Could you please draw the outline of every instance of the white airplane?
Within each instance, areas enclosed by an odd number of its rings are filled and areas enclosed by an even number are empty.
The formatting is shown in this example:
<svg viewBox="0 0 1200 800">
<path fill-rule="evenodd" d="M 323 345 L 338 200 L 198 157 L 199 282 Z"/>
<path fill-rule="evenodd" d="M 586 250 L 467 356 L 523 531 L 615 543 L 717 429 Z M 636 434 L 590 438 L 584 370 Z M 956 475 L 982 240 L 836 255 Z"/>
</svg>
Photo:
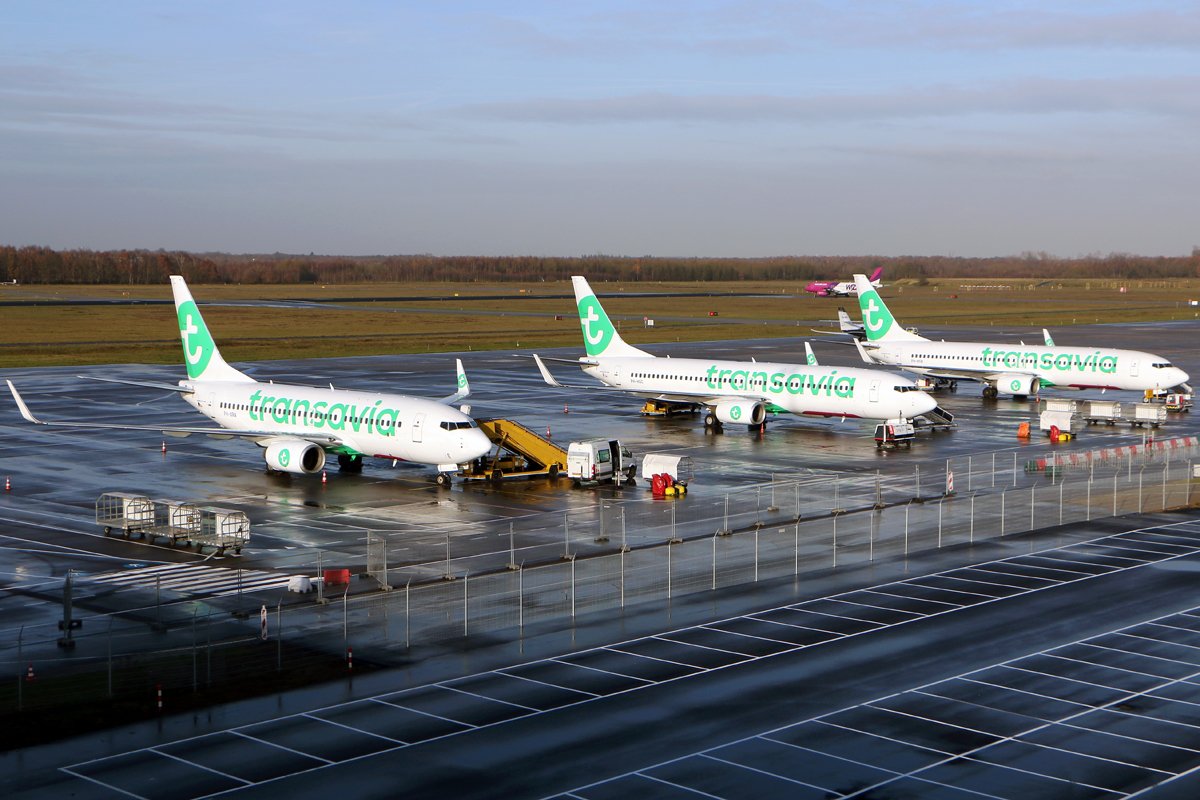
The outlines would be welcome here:
<svg viewBox="0 0 1200 800">
<path fill-rule="evenodd" d="M 104 378 L 93 379 L 179 392 L 185 401 L 220 427 L 158 427 L 70 421 L 44 421 L 34 416 L 10 380 L 8 386 L 24 419 L 36 424 L 69 427 L 159 431 L 176 435 L 205 434 L 227 438 L 231 435 L 250 439 L 263 448 L 268 470 L 302 474 L 318 473 L 324 468 L 327 453 L 336 454 L 341 470 L 360 473 L 364 456 L 438 465 L 437 484 L 448 485 L 457 465 L 490 453 L 491 442 L 474 420 L 461 410 L 448 405 L 466 398 L 471 391 L 460 359 L 457 363 L 459 391 L 439 401 L 411 396 L 259 382 L 227 364 L 223 359 L 182 277 L 170 276 L 188 378 L 175 385 Z"/>
<path fill-rule="evenodd" d="M 866 342 L 856 342 L 863 360 L 868 363 L 894 365 L 913 372 L 946 381 L 969 380 L 982 382 L 984 397 L 994 398 L 1001 393 L 1020 398 L 1035 394 L 1043 387 L 1081 389 L 1161 391 L 1186 383 L 1189 375 L 1163 357 L 1150 353 L 1120 349 L 976 342 L 935 342 L 904 329 L 895 319 L 886 305 L 864 276 L 854 275 L 859 287 L 859 301 Z"/>
<path fill-rule="evenodd" d="M 576 360 L 554 359 L 574 364 L 607 386 L 565 385 L 554 379 L 540 357 L 534 355 L 545 382 L 557 388 L 611 389 L 669 404 L 697 405 L 706 407 L 705 426 L 717 432 L 730 423 L 763 426 L 768 412 L 786 411 L 794 414 L 825 417 L 881 419 L 914 418 L 935 410 L 936 402 L 909 380 L 896 374 L 871 370 L 776 363 L 657 357 L 624 342 L 583 276 L 572 277 L 587 357 Z"/>
</svg>

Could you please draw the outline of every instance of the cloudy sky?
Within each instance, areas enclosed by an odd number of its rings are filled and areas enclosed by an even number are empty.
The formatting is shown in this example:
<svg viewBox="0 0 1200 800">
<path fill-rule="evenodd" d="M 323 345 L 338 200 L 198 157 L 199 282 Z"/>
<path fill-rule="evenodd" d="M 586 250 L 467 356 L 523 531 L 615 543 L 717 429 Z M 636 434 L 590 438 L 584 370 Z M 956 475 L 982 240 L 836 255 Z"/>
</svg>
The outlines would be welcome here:
<svg viewBox="0 0 1200 800">
<path fill-rule="evenodd" d="M 157 248 L 241 252 L 720 256 L 879 254 L 1003 255 L 1034 251 L 1069 257 L 1097 253 L 1188 254 L 1200 235 L 1200 3 L 1150 0 L 853 2 L 800 0 L 573 2 L 163 2 L 11 0 L 0 5 L 0 243 L 68 248 Z"/>
</svg>

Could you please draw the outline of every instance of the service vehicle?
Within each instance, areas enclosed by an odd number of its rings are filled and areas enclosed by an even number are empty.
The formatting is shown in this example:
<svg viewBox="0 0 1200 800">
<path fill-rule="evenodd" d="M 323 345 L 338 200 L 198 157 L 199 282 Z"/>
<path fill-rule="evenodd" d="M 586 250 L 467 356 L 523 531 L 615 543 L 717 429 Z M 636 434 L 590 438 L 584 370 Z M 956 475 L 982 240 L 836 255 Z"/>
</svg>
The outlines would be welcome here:
<svg viewBox="0 0 1200 800">
<path fill-rule="evenodd" d="M 567 454 L 567 476 L 575 481 L 576 485 L 592 485 L 604 482 L 611 482 L 618 485 L 623 482 L 633 482 L 637 467 L 630 450 L 618 440 L 594 439 L 569 443 Z"/>
</svg>

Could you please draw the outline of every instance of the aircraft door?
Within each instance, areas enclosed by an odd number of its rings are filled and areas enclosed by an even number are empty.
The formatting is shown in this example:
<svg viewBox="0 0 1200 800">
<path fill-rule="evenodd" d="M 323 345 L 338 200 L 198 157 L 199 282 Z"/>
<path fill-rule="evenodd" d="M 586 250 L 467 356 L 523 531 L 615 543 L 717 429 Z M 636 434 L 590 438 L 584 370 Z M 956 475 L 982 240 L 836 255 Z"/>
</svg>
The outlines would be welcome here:
<svg viewBox="0 0 1200 800">
<path fill-rule="evenodd" d="M 419 443 L 423 441 L 423 424 L 425 417 L 425 413 L 422 412 L 415 415 L 412 426 L 412 441 L 415 443 Z"/>
<path fill-rule="evenodd" d="M 880 382 L 877 378 L 871 381 L 869 389 L 869 401 L 876 404 L 879 400 L 879 386 Z"/>
</svg>

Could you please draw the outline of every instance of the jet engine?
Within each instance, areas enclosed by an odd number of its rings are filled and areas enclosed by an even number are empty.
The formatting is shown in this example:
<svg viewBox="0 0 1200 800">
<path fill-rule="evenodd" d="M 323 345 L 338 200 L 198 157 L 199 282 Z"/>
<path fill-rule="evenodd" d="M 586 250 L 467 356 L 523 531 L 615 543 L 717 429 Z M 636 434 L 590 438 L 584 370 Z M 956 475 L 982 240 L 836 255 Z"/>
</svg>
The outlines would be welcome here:
<svg viewBox="0 0 1200 800">
<path fill-rule="evenodd" d="M 326 458 L 324 449 L 309 441 L 298 439 L 276 439 L 266 446 L 264 457 L 269 468 L 280 471 L 299 474 L 310 474 L 318 472 L 324 467 Z"/>
<path fill-rule="evenodd" d="M 721 423 L 729 424 L 761 425 L 766 419 L 766 409 L 764 404 L 758 401 L 739 399 L 730 399 L 719 402 L 714 408 L 714 414 Z"/>
<path fill-rule="evenodd" d="M 997 393 L 1016 396 L 1027 396 L 1036 394 L 1040 386 L 1039 379 L 1033 375 L 1016 373 L 1007 373 L 997 377 L 995 386 Z"/>
</svg>

